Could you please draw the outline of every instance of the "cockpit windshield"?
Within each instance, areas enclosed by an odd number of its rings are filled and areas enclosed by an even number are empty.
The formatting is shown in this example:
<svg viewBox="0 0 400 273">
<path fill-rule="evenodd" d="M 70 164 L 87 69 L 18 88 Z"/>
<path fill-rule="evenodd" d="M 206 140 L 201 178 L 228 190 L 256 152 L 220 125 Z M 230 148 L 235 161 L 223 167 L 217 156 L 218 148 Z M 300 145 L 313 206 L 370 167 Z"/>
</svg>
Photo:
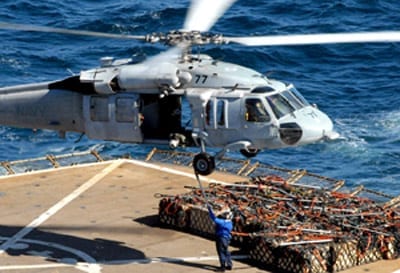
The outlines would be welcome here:
<svg viewBox="0 0 400 273">
<path fill-rule="evenodd" d="M 309 103 L 301 94 L 292 84 L 289 88 L 289 90 L 297 99 L 297 100 L 304 106 L 302 107 L 307 106 L 311 105 Z"/>
<path fill-rule="evenodd" d="M 267 96 L 266 99 L 271 108 L 275 115 L 278 119 L 284 116 L 302 108 L 309 105 L 309 104 L 297 90 L 293 86 L 291 88 L 282 92 Z"/>
</svg>

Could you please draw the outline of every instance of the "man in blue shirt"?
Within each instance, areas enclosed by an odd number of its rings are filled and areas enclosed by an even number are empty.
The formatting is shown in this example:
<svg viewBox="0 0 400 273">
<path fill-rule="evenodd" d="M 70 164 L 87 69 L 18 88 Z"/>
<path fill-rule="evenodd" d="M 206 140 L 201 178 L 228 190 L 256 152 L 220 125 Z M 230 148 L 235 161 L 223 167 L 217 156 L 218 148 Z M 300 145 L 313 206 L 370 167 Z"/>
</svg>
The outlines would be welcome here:
<svg viewBox="0 0 400 273">
<path fill-rule="evenodd" d="M 232 270 L 232 264 L 231 255 L 228 249 L 230 243 L 231 237 L 231 232 L 233 228 L 232 217 L 232 213 L 230 210 L 220 214 L 217 219 L 210 205 L 208 205 L 209 216 L 215 224 L 216 243 L 216 247 L 221 267 L 216 272 L 225 272 L 225 270 Z"/>
</svg>

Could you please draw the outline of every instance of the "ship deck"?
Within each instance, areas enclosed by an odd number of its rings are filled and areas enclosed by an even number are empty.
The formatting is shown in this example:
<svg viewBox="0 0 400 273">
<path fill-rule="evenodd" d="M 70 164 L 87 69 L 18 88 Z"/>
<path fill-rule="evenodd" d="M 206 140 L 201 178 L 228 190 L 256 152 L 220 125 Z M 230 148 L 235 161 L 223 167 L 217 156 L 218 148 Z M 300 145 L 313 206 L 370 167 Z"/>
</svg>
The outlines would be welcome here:
<svg viewBox="0 0 400 273">
<path fill-rule="evenodd" d="M 0 181 L 0 272 L 165 272 L 200 272 L 215 270 L 219 264 L 213 241 L 194 235 L 158 226 L 158 205 L 159 199 L 155 197 L 156 193 L 175 195 L 186 191 L 185 186 L 198 186 L 191 168 L 129 159 L 119 159 L 101 162 L 84 164 L 3 176 Z M 400 268 L 400 260 L 383 260 L 357 267 L 341 272 L 346 273 L 376 272 L 393 273 Z M 232 252 L 234 259 L 234 271 L 243 272 L 278 272 L 271 268 L 261 268 L 247 260 L 245 256 L 232 247 Z M 217 173 L 202 179 L 205 183 L 212 181 L 234 182 L 238 180 L 237 176 L 224 173 Z"/>
</svg>

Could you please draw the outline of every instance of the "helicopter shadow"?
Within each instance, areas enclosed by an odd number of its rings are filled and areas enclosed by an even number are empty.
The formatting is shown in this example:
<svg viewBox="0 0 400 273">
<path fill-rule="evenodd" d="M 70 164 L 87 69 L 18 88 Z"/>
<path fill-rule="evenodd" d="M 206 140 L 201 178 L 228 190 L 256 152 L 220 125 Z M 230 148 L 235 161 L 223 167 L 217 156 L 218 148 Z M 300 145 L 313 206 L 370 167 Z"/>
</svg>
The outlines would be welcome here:
<svg viewBox="0 0 400 273">
<path fill-rule="evenodd" d="M 211 271 L 215 271 L 218 267 L 211 265 L 187 261 L 178 258 L 164 257 L 149 258 L 140 250 L 128 247 L 123 242 L 110 240 L 102 238 L 89 239 L 55 232 L 58 230 L 81 231 L 89 227 L 76 227 L 52 226 L 51 231 L 35 229 L 25 237 L 5 250 L 6 255 L 17 257 L 27 256 L 36 257 L 41 257 L 46 261 L 50 263 L 59 263 L 68 266 L 74 266 L 78 267 L 82 264 L 99 265 L 148 264 L 152 263 L 153 261 L 157 262 L 174 264 L 185 267 L 198 268 Z M 0 246 L 13 236 L 20 231 L 24 227 L 18 226 L 8 226 L 0 225 Z M 156 224 L 156 217 L 144 217 L 150 225 Z"/>
<path fill-rule="evenodd" d="M 43 257 L 46 261 L 70 264 L 87 263 L 112 264 L 116 261 L 146 260 L 146 257 L 142 251 L 125 246 L 123 242 L 109 240 L 102 238 L 89 239 L 53 232 L 35 229 L 25 237 L 4 251 L 11 256 L 34 256 Z M 25 227 L 18 226 L 4 226 L 0 225 L 0 244 L 4 242 Z M 52 230 L 62 229 L 63 230 L 68 229 L 65 227 L 52 227 Z M 80 230 L 85 229 L 85 227 L 76 227 L 72 229 Z"/>
</svg>

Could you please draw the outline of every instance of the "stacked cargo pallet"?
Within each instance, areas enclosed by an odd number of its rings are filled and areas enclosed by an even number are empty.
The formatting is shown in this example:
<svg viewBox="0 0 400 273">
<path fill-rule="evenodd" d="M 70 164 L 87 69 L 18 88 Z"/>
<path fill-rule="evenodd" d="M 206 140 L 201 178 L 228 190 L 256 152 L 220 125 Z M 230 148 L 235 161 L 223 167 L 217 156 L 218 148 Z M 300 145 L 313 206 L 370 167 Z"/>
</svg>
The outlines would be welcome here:
<svg viewBox="0 0 400 273">
<path fill-rule="evenodd" d="M 335 272 L 359 265 L 383 259 L 391 259 L 397 257 L 400 244 L 399 230 L 400 224 L 400 213 L 397 209 L 398 200 L 394 199 L 384 203 L 360 196 L 361 188 L 353 192 L 340 192 L 338 188 L 330 189 L 293 183 L 276 175 L 252 178 L 248 181 L 229 185 L 210 184 L 205 190 L 206 197 L 217 212 L 228 207 L 234 212 L 233 243 L 247 251 L 253 260 L 266 265 L 272 265 L 289 272 L 300 273 L 316 273 Z M 213 222 L 209 219 L 204 198 L 199 189 L 193 188 L 189 193 L 161 198 L 159 206 L 159 215 L 161 223 L 210 238 L 214 232 Z"/>
</svg>

